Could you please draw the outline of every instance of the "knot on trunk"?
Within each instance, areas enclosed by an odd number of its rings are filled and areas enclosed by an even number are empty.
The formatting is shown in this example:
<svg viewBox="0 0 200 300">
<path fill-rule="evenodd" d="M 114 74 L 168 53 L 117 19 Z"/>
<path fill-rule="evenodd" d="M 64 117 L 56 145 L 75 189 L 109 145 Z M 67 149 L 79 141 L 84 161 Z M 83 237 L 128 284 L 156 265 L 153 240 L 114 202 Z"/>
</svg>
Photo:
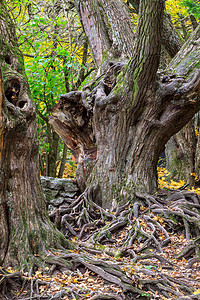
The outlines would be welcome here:
<svg viewBox="0 0 200 300">
<path fill-rule="evenodd" d="M 32 103 L 28 94 L 27 87 L 25 86 L 23 81 L 20 75 L 16 74 L 12 75 L 9 73 L 7 78 L 4 83 L 5 96 L 4 100 L 4 104 L 7 110 L 6 116 L 7 123 L 7 127 L 11 129 L 12 128 L 14 128 L 20 124 L 21 127 L 25 126 L 26 121 L 30 119 L 35 115 Z M 6 74 L 4 74 L 5 79 L 6 78 Z"/>
<path fill-rule="evenodd" d="M 5 85 L 5 95 L 8 101 L 15 106 L 20 108 L 21 109 L 26 109 L 28 105 L 28 99 L 25 98 L 23 94 L 24 94 L 24 88 L 23 81 L 17 76 L 11 76 L 7 81 Z"/>
<path fill-rule="evenodd" d="M 82 161 L 88 157 L 91 150 L 95 148 L 96 150 L 95 139 L 93 134 L 92 121 L 92 111 L 90 103 L 86 101 L 86 92 L 70 92 L 66 94 L 61 95 L 59 103 L 55 104 L 52 110 L 52 116 L 49 120 L 55 131 L 59 134 L 66 144 L 72 151 L 76 161 Z"/>
</svg>

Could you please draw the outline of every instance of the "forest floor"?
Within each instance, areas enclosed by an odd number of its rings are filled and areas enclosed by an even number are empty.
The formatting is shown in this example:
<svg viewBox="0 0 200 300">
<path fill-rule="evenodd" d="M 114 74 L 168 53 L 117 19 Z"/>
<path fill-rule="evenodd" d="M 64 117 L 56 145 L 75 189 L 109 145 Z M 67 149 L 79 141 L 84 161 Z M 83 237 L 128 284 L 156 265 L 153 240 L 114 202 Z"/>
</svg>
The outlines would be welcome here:
<svg viewBox="0 0 200 300">
<path fill-rule="evenodd" d="M 162 278 L 174 278 L 174 286 L 171 286 L 172 290 L 167 297 L 158 291 L 145 288 L 140 298 L 132 298 L 125 295 L 122 288 L 117 284 L 111 283 L 90 270 L 82 267 L 70 272 L 64 268 L 58 271 L 54 270 L 53 274 L 49 275 L 49 269 L 47 266 L 45 271 L 39 268 L 31 278 L 27 273 L 22 274 L 24 278 L 38 282 L 39 291 L 38 292 L 39 298 L 35 297 L 25 296 L 31 291 L 25 286 L 11 290 L 7 299 L 62 299 L 66 300 L 71 299 L 118 299 L 183 299 L 178 296 L 179 290 L 179 285 L 177 281 L 182 281 L 183 284 L 191 286 L 193 291 L 191 289 L 191 297 L 185 299 L 200 299 L 200 263 L 196 262 L 192 268 L 187 268 L 188 260 L 184 258 L 178 259 L 177 257 L 188 243 L 184 236 L 173 233 L 170 236 L 171 241 L 169 245 L 163 248 L 163 252 L 158 254 L 169 262 L 161 261 L 155 257 L 146 258 L 141 256 L 136 262 L 128 256 L 120 257 L 116 257 L 108 254 L 109 250 L 112 254 L 113 248 L 116 250 L 123 246 L 123 241 L 130 229 L 128 225 L 125 228 L 112 236 L 114 242 L 111 246 L 107 246 L 106 252 L 100 251 L 101 253 L 93 255 L 89 254 L 90 258 L 97 259 L 111 264 L 115 264 L 121 268 L 132 281 L 134 285 L 136 284 L 142 291 L 143 285 L 141 281 L 162 281 Z M 135 250 L 141 248 L 142 244 L 135 242 L 132 248 Z M 7 272 L 11 274 L 17 271 L 8 267 Z M 82 254 L 88 255 L 88 251 L 83 251 Z M 79 250 L 75 250 L 74 253 L 79 253 Z M 61 255 L 57 252 L 58 257 Z M 173 294 L 177 291 L 177 295 Z M 184 296 L 184 291 L 181 295 Z M 161 235 L 160 240 L 163 238 Z"/>
<path fill-rule="evenodd" d="M 137 195 L 135 205 L 128 203 L 113 213 L 102 209 L 87 199 L 87 194 L 83 193 L 70 204 L 65 212 L 60 211 L 62 218 L 61 229 L 67 238 L 71 240 L 76 248 L 66 252 L 60 251 L 54 252 L 50 249 L 47 260 L 51 265 L 46 265 L 45 269 L 40 268 L 31 276 L 24 272 L 18 277 L 18 270 L 0 268 L 0 287 L 3 286 L 1 280 L 7 277 L 8 281 L 16 276 L 15 285 L 11 284 L 6 294 L 0 296 L 0 300 L 5 299 L 62 299 L 66 300 L 85 299 L 99 300 L 104 299 L 114 299 L 118 300 L 127 299 L 200 299 L 200 261 L 199 257 L 200 249 L 200 198 L 194 191 L 187 191 L 179 189 L 184 185 L 184 181 L 178 183 L 171 181 L 174 191 L 162 191 L 155 196 Z M 162 167 L 159 174 L 160 186 L 170 184 L 166 182 L 164 177 L 169 175 Z M 65 266 L 65 261 L 73 261 L 71 270 Z"/>
</svg>

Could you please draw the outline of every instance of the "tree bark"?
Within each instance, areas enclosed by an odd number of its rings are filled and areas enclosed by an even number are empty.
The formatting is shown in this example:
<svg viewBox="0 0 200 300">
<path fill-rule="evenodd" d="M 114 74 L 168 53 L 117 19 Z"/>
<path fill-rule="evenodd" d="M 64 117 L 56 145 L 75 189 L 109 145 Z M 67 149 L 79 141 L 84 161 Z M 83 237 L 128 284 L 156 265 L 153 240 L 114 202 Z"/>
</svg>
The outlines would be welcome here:
<svg viewBox="0 0 200 300">
<path fill-rule="evenodd" d="M 134 38 L 133 27 L 130 16 L 128 10 L 126 6 L 123 2 L 118 0 L 116 1 L 112 0 L 108 1 L 100 0 L 101 1 L 93 0 L 86 0 L 82 1 L 78 0 L 75 0 L 76 7 L 85 32 L 87 37 L 95 60 L 98 67 L 101 67 L 102 60 L 105 61 L 109 58 L 118 58 L 121 56 L 130 57 L 132 51 Z M 125 34 L 121 35 L 122 30 Z"/>
<path fill-rule="evenodd" d="M 175 56 L 180 49 L 182 45 L 182 42 L 178 35 L 172 22 L 169 14 L 165 12 L 164 14 L 163 23 L 163 30 L 161 40 L 162 38 L 162 44 L 172 59 Z M 133 6 L 137 14 L 139 13 L 139 8 L 140 0 L 129 0 L 129 1 Z"/>
<path fill-rule="evenodd" d="M 193 16 L 195 15 L 190 14 L 190 18 L 192 25 L 194 31 L 198 26 L 198 23 L 195 17 Z"/>
<path fill-rule="evenodd" d="M 88 39 L 92 53 L 96 62 L 97 66 L 102 68 L 102 61 L 106 63 L 107 60 L 123 58 L 128 58 L 132 55 L 134 44 L 135 34 L 133 30 L 134 26 L 131 20 L 130 14 L 126 6 L 122 0 L 111 0 L 107 1 L 101 0 L 100 1 L 94 0 L 84 0 L 86 1 L 75 0 L 76 7 L 86 35 Z M 169 14 L 165 13 L 163 21 L 163 32 L 161 37 L 163 46 L 171 57 L 174 57 L 181 47 L 182 43 L 173 25 Z M 130 2 L 135 9 L 136 13 L 139 13 L 139 0 L 131 0 Z"/>
<path fill-rule="evenodd" d="M 195 157 L 197 146 L 197 140 L 195 135 L 195 131 L 194 120 L 191 120 L 186 126 L 170 139 L 166 146 L 165 152 L 166 154 L 166 169 L 170 171 L 171 175 L 170 175 L 173 179 L 178 181 L 181 180 L 185 180 L 185 182 L 190 184 L 191 187 L 194 186 L 195 180 L 194 182 L 195 175 L 191 175 L 195 173 Z"/>
<path fill-rule="evenodd" d="M 173 179 L 178 180 L 184 180 L 189 183 L 191 188 L 195 185 L 194 174 L 195 174 L 199 177 L 200 173 L 199 170 L 199 137 L 195 137 L 195 124 L 194 120 L 188 124 L 169 141 L 166 145 L 166 154 L 167 168 L 170 172 Z M 189 74 L 193 71 L 191 70 L 199 69 L 199 56 L 198 51 L 200 51 L 199 43 L 197 41 L 200 34 L 198 28 L 195 33 L 190 39 L 191 46 L 189 47 L 187 42 L 183 47 L 183 52 L 188 49 L 185 53 L 185 59 L 181 63 L 181 58 L 177 54 L 174 63 L 178 62 L 179 66 L 177 68 L 177 74 L 184 76 L 188 73 Z M 194 52 L 194 47 L 196 49 Z M 196 125 L 199 127 L 199 124 Z"/>
<path fill-rule="evenodd" d="M 60 103 L 56 105 L 52 113 L 51 123 L 69 147 L 78 150 L 78 168 L 77 179 L 82 189 L 87 187 L 89 195 L 104 207 L 114 207 L 121 202 L 134 198 L 134 194 L 141 192 L 154 193 L 157 186 L 156 169 L 158 158 L 166 142 L 188 122 L 199 108 L 199 90 L 200 86 L 199 72 L 195 72 L 200 59 L 199 42 L 199 27 L 173 60 L 165 72 L 158 72 L 161 44 L 162 26 L 164 11 L 164 1 L 143 0 L 140 5 L 139 20 L 132 56 L 128 64 L 111 60 L 109 69 L 82 92 L 69 93 L 61 97 Z M 97 156 L 88 156 L 88 149 L 94 149 L 97 145 Z M 71 106 L 75 107 L 75 98 L 78 105 L 72 114 Z"/>
<path fill-rule="evenodd" d="M 64 237 L 54 227 L 48 218 L 45 201 L 41 188 L 40 180 L 39 167 L 38 144 L 36 126 L 36 112 L 31 100 L 30 93 L 24 68 L 22 55 L 18 48 L 14 28 L 4 4 L 1 0 L 0 5 L 0 65 L 2 72 L 2 79 L 0 76 L 0 237 L 0 265 L 31 267 L 34 263 L 38 263 L 38 255 L 42 255 L 47 251 L 48 247 L 61 247 L 61 244 L 68 244 Z"/>
</svg>

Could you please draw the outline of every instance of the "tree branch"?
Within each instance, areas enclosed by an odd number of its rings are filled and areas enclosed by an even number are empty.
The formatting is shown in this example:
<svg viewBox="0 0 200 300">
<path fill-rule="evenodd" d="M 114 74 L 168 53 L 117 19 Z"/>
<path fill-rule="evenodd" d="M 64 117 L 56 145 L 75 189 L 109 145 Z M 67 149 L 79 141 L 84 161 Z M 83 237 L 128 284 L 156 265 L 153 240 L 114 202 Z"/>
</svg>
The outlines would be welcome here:
<svg viewBox="0 0 200 300">
<path fill-rule="evenodd" d="M 131 61 L 130 68 L 132 86 L 134 86 L 134 80 L 136 77 L 138 87 L 140 90 L 140 85 L 142 82 L 142 85 L 148 87 L 155 81 L 160 59 L 161 43 L 161 37 L 163 20 L 164 6 L 164 0 L 154 1 L 145 0 L 141 1 L 139 13 L 139 21 L 137 30 L 136 35 L 135 45 Z"/>
<path fill-rule="evenodd" d="M 180 49 L 182 44 L 182 42 L 177 33 L 175 27 L 174 27 L 169 14 L 165 12 L 164 14 L 163 25 L 163 30 L 161 39 L 162 43 L 162 44 L 165 48 L 170 56 L 173 58 Z M 139 14 L 139 10 L 140 0 L 129 0 L 130 4 L 131 3 L 135 10 L 137 14 Z"/>
</svg>

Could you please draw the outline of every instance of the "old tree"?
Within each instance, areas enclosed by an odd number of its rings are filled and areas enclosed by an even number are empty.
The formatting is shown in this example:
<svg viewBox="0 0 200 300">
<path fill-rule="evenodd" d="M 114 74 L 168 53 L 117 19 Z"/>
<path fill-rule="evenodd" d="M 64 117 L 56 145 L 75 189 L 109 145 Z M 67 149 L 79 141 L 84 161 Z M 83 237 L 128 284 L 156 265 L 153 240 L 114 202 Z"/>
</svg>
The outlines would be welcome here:
<svg viewBox="0 0 200 300">
<path fill-rule="evenodd" d="M 75 1 L 96 62 L 100 69 L 101 75 L 82 92 L 75 92 L 61 96 L 59 104 L 55 105 L 51 122 L 55 129 L 72 150 L 76 151 L 79 157 L 78 181 L 82 188 L 87 187 L 94 200 L 99 202 L 103 207 L 115 206 L 122 201 L 134 199 L 134 193 L 143 192 L 151 193 L 155 191 L 157 185 L 156 172 L 157 161 L 162 150 L 167 141 L 187 123 L 199 108 L 199 26 L 190 39 L 181 49 L 165 70 L 158 70 L 162 45 L 170 55 L 174 56 L 180 47 L 179 39 L 173 31 L 169 18 L 164 11 L 164 1 L 141 1 L 137 31 L 133 34 L 133 27 L 128 11 L 121 1 Z M 90 154 L 97 147 L 97 156 L 95 162 L 89 163 Z M 137 10 L 139 1 L 130 1 Z"/>
<path fill-rule="evenodd" d="M 182 192 L 156 193 L 157 189 L 156 169 L 158 158 L 166 142 L 186 124 L 200 108 L 200 73 L 199 69 L 200 51 L 200 27 L 198 26 L 188 41 L 182 46 L 168 15 L 164 10 L 164 0 L 155 0 L 129 1 L 139 15 L 137 31 L 132 23 L 127 7 L 122 0 L 99 1 L 93 0 L 74 0 L 75 4 L 99 71 L 96 79 L 81 91 L 75 91 L 61 96 L 59 103 L 55 104 L 50 121 L 55 130 L 73 152 L 78 162 L 77 181 L 83 194 L 68 207 L 58 211 L 52 217 L 58 216 L 65 220 L 70 232 L 75 235 L 74 227 L 84 228 L 79 235 L 80 239 L 88 227 L 102 226 L 102 230 L 89 234 L 87 243 L 79 242 L 80 252 L 82 246 L 90 252 L 97 253 L 95 247 L 109 253 L 113 252 L 105 248 L 98 248 L 99 244 L 113 232 L 129 224 L 132 228 L 127 235 L 122 248 L 116 253 L 132 257 L 135 262 L 140 259 L 139 253 L 145 251 L 146 258 L 150 257 L 155 258 L 165 265 L 174 265 L 158 254 L 170 241 L 169 230 L 177 231 L 181 223 L 187 239 L 196 238 L 189 243 L 179 257 L 189 257 L 188 269 L 198 260 L 200 223 L 199 216 L 200 201 L 196 193 Z M 117 266 L 90 257 L 65 250 L 74 247 L 53 225 L 48 218 L 39 178 L 38 153 L 35 120 L 35 111 L 24 70 L 22 55 L 18 48 L 14 27 L 2 0 L 0 4 L 0 65 L 1 69 L 0 88 L 0 225 L 0 265 L 20 266 L 25 269 L 32 268 L 39 265 L 43 262 L 68 268 L 81 265 L 93 271 L 108 281 L 118 285 L 126 292 L 142 295 L 141 285 L 145 291 L 151 289 L 167 296 L 171 293 L 177 296 L 191 294 L 192 288 L 170 277 L 165 277 L 161 274 L 159 279 L 138 280 L 134 281 Z M 159 69 L 161 50 L 173 58 L 165 70 Z M 165 229 L 157 220 L 154 215 L 164 216 L 166 224 Z M 143 242 L 142 246 L 133 252 L 133 242 L 138 239 Z M 2 268 L 3 275 L 0 284 L 5 283 L 8 277 L 6 271 Z M 55 256 L 53 249 L 59 249 L 61 257 Z M 13 276 L 23 281 L 21 274 L 15 272 Z M 149 224 L 150 232 L 145 232 L 145 221 Z M 106 217 L 110 221 L 109 226 L 103 226 Z M 164 238 L 161 244 L 158 238 L 161 231 Z M 107 208 L 113 210 L 113 214 L 107 212 Z M 73 222 L 79 219 L 78 225 Z M 172 288 L 176 284 L 176 289 Z"/>
</svg>

